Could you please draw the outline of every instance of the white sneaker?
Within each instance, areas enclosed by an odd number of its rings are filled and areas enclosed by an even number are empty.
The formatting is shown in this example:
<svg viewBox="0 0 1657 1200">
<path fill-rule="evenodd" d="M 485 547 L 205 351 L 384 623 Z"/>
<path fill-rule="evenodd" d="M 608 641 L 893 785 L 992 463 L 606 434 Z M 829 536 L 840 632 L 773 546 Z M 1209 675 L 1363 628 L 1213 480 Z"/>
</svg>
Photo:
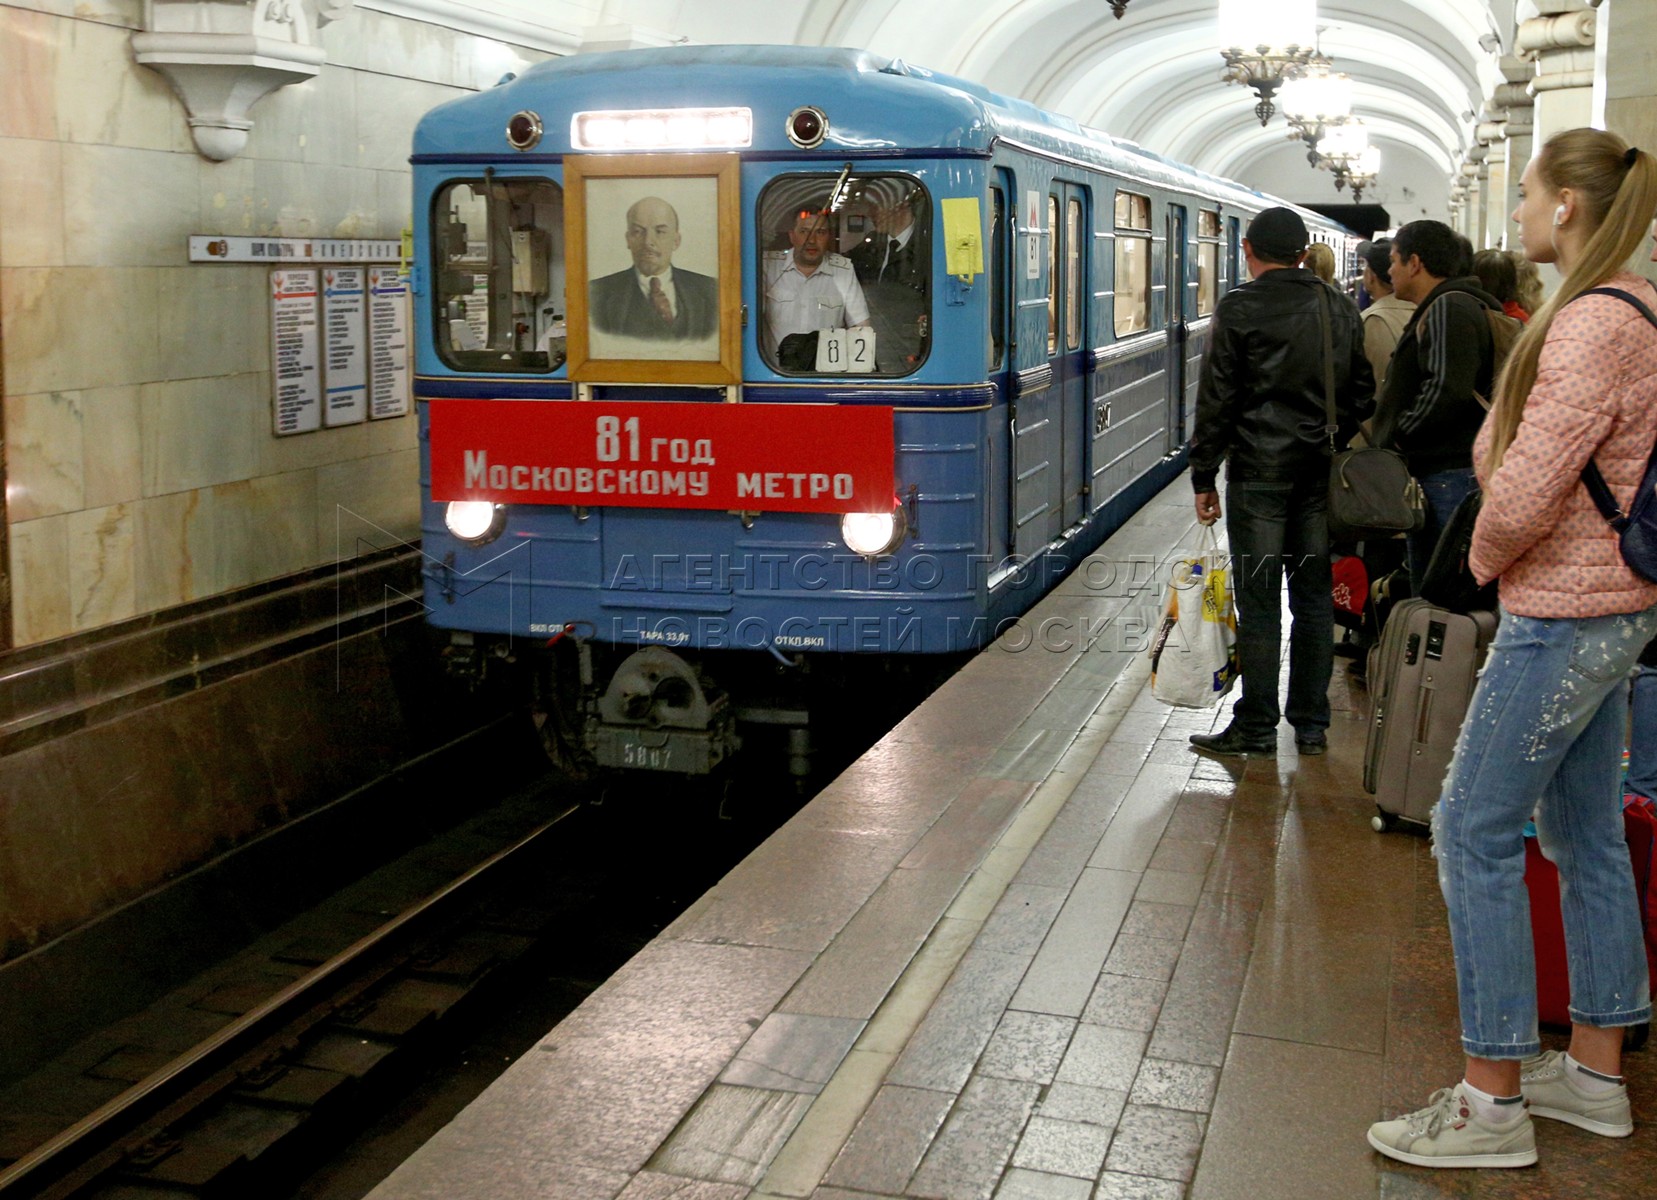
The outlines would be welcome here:
<svg viewBox="0 0 1657 1200">
<path fill-rule="evenodd" d="M 1567 1066 L 1565 1052 L 1546 1051 L 1523 1062 L 1521 1070 L 1521 1088 L 1532 1116 L 1557 1120 L 1606 1137 L 1628 1137 L 1634 1131 L 1626 1086 L 1620 1084 L 1610 1091 L 1599 1095 L 1589 1095 L 1579 1088 Z"/>
<path fill-rule="evenodd" d="M 1389 1121 L 1375 1122 L 1367 1132 L 1371 1147 L 1393 1159 L 1421 1167 L 1464 1168 L 1482 1167 L 1513 1168 L 1536 1164 L 1537 1156 L 1533 1124 L 1523 1105 L 1516 1105 L 1518 1115 L 1501 1126 L 1480 1120 L 1459 1084 L 1434 1093 L 1427 1108 Z"/>
</svg>

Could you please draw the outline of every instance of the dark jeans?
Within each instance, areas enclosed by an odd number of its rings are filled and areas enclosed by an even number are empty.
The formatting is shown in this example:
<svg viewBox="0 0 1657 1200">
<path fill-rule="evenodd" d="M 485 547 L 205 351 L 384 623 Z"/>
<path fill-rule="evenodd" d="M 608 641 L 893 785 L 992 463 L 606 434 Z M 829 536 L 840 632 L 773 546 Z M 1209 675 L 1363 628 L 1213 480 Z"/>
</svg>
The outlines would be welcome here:
<svg viewBox="0 0 1657 1200">
<path fill-rule="evenodd" d="M 1427 501 L 1425 519 L 1421 529 L 1407 535 L 1411 595 L 1419 595 L 1432 552 L 1455 509 L 1472 489 L 1475 483 L 1475 472 L 1470 467 L 1449 470 L 1418 478 Z"/>
<path fill-rule="evenodd" d="M 1234 710 L 1233 725 L 1247 736 L 1269 737 L 1279 722 L 1278 678 L 1281 653 L 1281 593 L 1283 578 L 1288 577 L 1291 624 L 1288 699 L 1284 713 L 1301 737 L 1322 732 L 1331 723 L 1327 691 L 1333 662 L 1332 579 L 1327 527 L 1327 472 L 1316 471 L 1295 482 L 1229 481 L 1226 492 L 1226 515 L 1238 625 L 1238 647 L 1242 692 Z"/>
</svg>

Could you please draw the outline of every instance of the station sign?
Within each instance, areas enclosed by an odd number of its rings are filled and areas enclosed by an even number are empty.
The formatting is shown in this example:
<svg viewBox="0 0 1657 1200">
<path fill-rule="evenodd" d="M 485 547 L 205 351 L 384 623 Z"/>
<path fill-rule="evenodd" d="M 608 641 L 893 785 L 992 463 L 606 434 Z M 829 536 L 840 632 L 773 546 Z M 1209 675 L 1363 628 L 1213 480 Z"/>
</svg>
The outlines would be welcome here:
<svg viewBox="0 0 1657 1200">
<path fill-rule="evenodd" d="M 435 399 L 428 405 L 432 495 L 438 501 L 474 500 L 498 503 L 840 513 L 890 511 L 894 501 L 894 433 L 891 407 L 804 404 L 546 401 Z"/>
</svg>

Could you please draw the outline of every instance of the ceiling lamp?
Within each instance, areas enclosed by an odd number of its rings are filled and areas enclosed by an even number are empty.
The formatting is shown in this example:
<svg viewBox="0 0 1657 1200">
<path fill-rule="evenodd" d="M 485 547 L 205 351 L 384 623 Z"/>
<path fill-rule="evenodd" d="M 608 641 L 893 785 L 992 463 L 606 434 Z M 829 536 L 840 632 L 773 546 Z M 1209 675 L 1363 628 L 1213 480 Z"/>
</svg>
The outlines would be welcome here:
<svg viewBox="0 0 1657 1200">
<path fill-rule="evenodd" d="M 1317 36 L 1315 0 L 1219 0 L 1219 46 L 1226 63 L 1225 81 L 1247 84 L 1259 97 L 1254 111 L 1264 127 L 1275 110 L 1273 95 L 1280 85 L 1312 60 Z"/>
<path fill-rule="evenodd" d="M 1123 18 L 1129 0 L 1109 0 L 1109 2 L 1115 17 L 1119 20 Z"/>
<path fill-rule="evenodd" d="M 1303 74 L 1283 84 L 1280 97 L 1285 116 L 1292 130 L 1290 137 L 1308 143 L 1308 162 L 1317 165 L 1319 142 L 1330 128 L 1346 123 L 1351 117 L 1352 81 L 1348 75 L 1331 71 L 1329 60 L 1315 58 Z"/>
<path fill-rule="evenodd" d="M 1362 191 L 1373 186 L 1376 181 L 1381 163 L 1381 154 L 1378 147 L 1370 145 L 1359 155 L 1346 172 L 1345 181 L 1351 186 L 1353 203 L 1361 202 Z M 1342 181 L 1341 176 L 1337 175 L 1336 186 L 1339 191 Z"/>
</svg>

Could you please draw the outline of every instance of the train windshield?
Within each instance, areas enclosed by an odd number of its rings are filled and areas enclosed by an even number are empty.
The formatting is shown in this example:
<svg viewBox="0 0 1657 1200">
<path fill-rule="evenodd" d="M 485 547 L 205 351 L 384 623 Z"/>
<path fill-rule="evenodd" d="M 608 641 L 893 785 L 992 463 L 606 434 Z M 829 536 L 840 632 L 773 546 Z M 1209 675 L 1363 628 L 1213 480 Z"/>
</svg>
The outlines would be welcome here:
<svg viewBox="0 0 1657 1200">
<path fill-rule="evenodd" d="M 923 184 L 911 175 L 852 173 L 848 170 L 836 173 L 785 176 L 772 182 L 760 196 L 756 215 L 762 255 L 758 336 L 761 353 L 773 368 L 788 375 L 853 373 L 893 376 L 909 375 L 926 360 L 930 344 L 932 277 L 932 202 Z"/>
<path fill-rule="evenodd" d="M 433 215 L 437 352 L 448 365 L 460 370 L 546 372 L 563 365 L 565 356 L 564 260 L 562 243 L 563 191 L 551 180 L 486 178 L 453 182 L 437 192 Z"/>
</svg>

